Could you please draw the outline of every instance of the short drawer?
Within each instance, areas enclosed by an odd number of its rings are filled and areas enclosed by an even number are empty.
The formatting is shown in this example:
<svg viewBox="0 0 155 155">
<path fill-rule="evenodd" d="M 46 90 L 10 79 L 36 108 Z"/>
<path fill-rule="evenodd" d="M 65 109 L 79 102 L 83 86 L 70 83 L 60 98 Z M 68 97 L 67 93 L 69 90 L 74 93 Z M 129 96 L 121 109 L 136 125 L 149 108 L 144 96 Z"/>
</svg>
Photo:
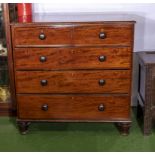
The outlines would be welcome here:
<svg viewBox="0 0 155 155">
<path fill-rule="evenodd" d="M 130 70 L 103 70 L 95 71 L 91 70 L 93 71 L 16 71 L 16 92 L 19 93 L 128 93 L 130 89 Z"/>
<path fill-rule="evenodd" d="M 38 27 L 15 27 L 13 30 L 13 36 L 14 46 L 24 46 L 24 45 L 28 46 L 32 46 L 51 45 L 56 45 L 60 44 L 62 45 L 67 44 L 71 44 L 71 27 L 60 26 L 56 26 L 42 27 L 36 26 Z"/>
<path fill-rule="evenodd" d="M 88 96 L 90 95 L 34 95 L 17 95 L 18 111 L 18 117 L 21 119 L 41 119 L 62 120 L 95 120 L 100 121 L 104 120 L 109 121 L 121 120 L 121 121 L 125 120 L 129 120 L 130 116 L 129 96 L 112 96 L 94 95 Z"/>
<path fill-rule="evenodd" d="M 112 24 L 109 23 L 105 24 L 85 24 L 78 26 L 77 25 L 74 29 L 73 38 L 74 38 L 73 43 L 76 44 L 95 45 L 124 45 L 129 46 L 132 44 L 133 38 L 133 26 L 130 22 L 130 24 L 120 24 L 114 23 Z"/>
<path fill-rule="evenodd" d="M 125 68 L 131 68 L 131 48 L 129 47 L 115 47 L 117 48 L 100 47 L 92 48 L 84 47 L 82 48 L 15 48 L 14 53 L 14 58 L 15 66 L 16 70 L 21 69 L 38 69 L 36 70 L 43 69 L 55 70 L 62 69 L 100 69 Z"/>
</svg>

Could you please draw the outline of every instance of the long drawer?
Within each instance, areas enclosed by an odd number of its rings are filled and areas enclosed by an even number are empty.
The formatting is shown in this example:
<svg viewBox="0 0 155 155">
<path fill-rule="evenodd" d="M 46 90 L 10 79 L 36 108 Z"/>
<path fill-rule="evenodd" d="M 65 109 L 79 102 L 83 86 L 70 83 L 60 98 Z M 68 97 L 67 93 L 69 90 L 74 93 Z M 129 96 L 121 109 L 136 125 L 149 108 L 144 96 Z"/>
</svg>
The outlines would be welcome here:
<svg viewBox="0 0 155 155">
<path fill-rule="evenodd" d="M 13 32 L 14 46 L 19 45 L 50 45 L 67 44 L 71 44 L 71 39 L 72 31 L 71 33 L 72 27 L 68 26 L 50 25 L 52 26 L 48 26 L 28 27 L 29 26 L 23 27 L 15 27 L 13 30 Z"/>
<path fill-rule="evenodd" d="M 129 93 L 130 87 L 130 70 L 103 70 L 95 71 L 97 70 L 93 70 L 89 71 L 16 71 L 16 92 L 19 93 Z"/>
<path fill-rule="evenodd" d="M 37 69 L 35 70 L 44 69 L 56 70 L 59 69 L 103 69 L 122 68 L 122 69 L 131 67 L 131 48 L 129 47 L 115 47 L 117 48 L 100 47 L 92 48 L 84 47 L 82 48 L 16 48 L 14 51 L 15 68 L 18 70 L 19 69 Z"/>
<path fill-rule="evenodd" d="M 90 95 L 17 95 L 18 109 L 18 115 L 20 119 L 37 119 L 66 120 L 91 120 L 116 121 L 121 120 L 121 121 L 130 119 L 129 118 L 130 114 L 129 96 L 112 96 L 94 95 L 88 96 Z"/>
</svg>

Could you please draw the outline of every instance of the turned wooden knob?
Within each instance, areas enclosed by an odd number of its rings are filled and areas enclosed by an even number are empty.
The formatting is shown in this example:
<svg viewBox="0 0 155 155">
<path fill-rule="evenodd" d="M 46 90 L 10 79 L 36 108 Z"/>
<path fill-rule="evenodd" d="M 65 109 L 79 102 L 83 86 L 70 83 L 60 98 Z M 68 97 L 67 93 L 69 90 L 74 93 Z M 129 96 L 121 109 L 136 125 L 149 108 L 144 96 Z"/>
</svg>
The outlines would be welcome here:
<svg viewBox="0 0 155 155">
<path fill-rule="evenodd" d="M 105 106 L 102 104 L 101 103 L 98 107 L 99 112 L 100 111 L 104 111 L 105 110 Z"/>
<path fill-rule="evenodd" d="M 44 56 L 40 56 L 40 62 L 46 62 L 47 58 Z"/>
<path fill-rule="evenodd" d="M 46 80 L 41 80 L 40 83 L 42 86 L 46 86 L 48 83 L 48 81 Z"/>
<path fill-rule="evenodd" d="M 41 109 L 44 111 L 47 111 L 48 110 L 48 106 L 49 105 L 46 104 L 42 105 Z"/>
<path fill-rule="evenodd" d="M 101 39 L 105 39 L 106 37 L 106 33 L 104 32 L 100 32 L 99 35 L 100 40 Z"/>
<path fill-rule="evenodd" d="M 106 60 L 106 56 L 102 55 L 100 56 L 98 57 L 100 58 L 98 58 L 100 62 L 104 62 Z"/>
<path fill-rule="evenodd" d="M 105 80 L 104 79 L 100 79 L 99 82 L 98 82 L 100 86 L 106 85 L 105 84 Z"/>
<path fill-rule="evenodd" d="M 46 39 L 46 35 L 44 33 L 40 33 L 39 35 L 39 39 L 42 40 Z"/>
</svg>

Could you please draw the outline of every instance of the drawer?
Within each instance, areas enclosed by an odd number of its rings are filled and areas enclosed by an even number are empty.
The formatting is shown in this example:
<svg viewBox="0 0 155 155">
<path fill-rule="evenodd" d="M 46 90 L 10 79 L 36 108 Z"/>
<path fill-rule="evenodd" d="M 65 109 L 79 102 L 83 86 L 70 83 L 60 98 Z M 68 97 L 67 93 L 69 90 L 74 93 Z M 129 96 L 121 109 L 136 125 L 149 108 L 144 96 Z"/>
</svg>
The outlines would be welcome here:
<svg viewBox="0 0 155 155">
<path fill-rule="evenodd" d="M 35 70 L 44 69 L 56 70 L 61 69 L 104 69 L 109 68 L 107 69 L 114 68 L 130 68 L 131 66 L 131 48 L 129 47 L 120 47 L 112 48 L 104 47 L 100 47 L 92 48 L 85 47 L 81 48 L 15 48 L 14 53 L 15 68 L 18 70 L 19 69 L 37 69 Z"/>
<path fill-rule="evenodd" d="M 133 24 L 119 24 L 115 23 L 111 24 L 107 23 L 108 24 L 85 24 L 78 26 L 75 27 L 74 30 L 73 36 L 74 40 L 73 39 L 74 44 L 78 44 L 93 45 L 124 45 L 128 46 L 132 45 L 133 37 Z"/>
<path fill-rule="evenodd" d="M 112 96 L 94 95 L 88 96 L 90 95 L 17 95 L 18 109 L 18 117 L 21 119 L 48 119 L 61 121 L 62 120 L 96 120 L 100 121 L 103 120 L 110 121 L 121 120 L 121 121 L 125 120 L 129 120 L 130 114 L 129 96 Z"/>
<path fill-rule="evenodd" d="M 71 44 L 71 27 L 56 26 L 42 27 L 36 26 L 38 27 L 15 27 L 13 30 L 13 36 L 14 46 L 22 46 L 26 45 L 30 46 L 37 45 L 39 46 L 44 45 L 50 45 L 67 44 Z"/>
<path fill-rule="evenodd" d="M 16 71 L 16 92 L 19 93 L 128 93 L 130 89 L 130 70 L 102 70 L 96 71 L 91 70 L 93 71 Z"/>
</svg>

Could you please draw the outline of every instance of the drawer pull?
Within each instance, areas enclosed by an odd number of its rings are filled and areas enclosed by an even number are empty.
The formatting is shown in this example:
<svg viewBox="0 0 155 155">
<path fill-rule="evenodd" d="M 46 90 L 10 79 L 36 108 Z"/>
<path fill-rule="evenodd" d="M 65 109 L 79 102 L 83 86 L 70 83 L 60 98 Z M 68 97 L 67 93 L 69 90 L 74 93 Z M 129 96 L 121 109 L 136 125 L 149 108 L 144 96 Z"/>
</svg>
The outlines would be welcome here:
<svg viewBox="0 0 155 155">
<path fill-rule="evenodd" d="M 100 87 L 101 86 L 105 85 L 105 80 L 104 79 L 100 79 L 99 82 Z"/>
<path fill-rule="evenodd" d="M 39 38 L 41 40 L 45 40 L 46 39 L 46 35 L 44 33 L 40 33 Z"/>
<path fill-rule="evenodd" d="M 100 32 L 99 37 L 101 39 L 105 39 L 106 37 L 106 33 L 104 32 Z"/>
<path fill-rule="evenodd" d="M 104 111 L 105 110 L 105 106 L 102 104 L 101 103 L 98 107 L 99 112 L 100 111 Z"/>
<path fill-rule="evenodd" d="M 100 57 L 99 55 L 99 60 L 100 62 L 104 62 L 106 60 L 106 56 L 101 55 Z"/>
<path fill-rule="evenodd" d="M 48 82 L 47 80 L 41 80 L 40 82 L 42 86 L 46 86 Z"/>
<path fill-rule="evenodd" d="M 43 111 L 47 111 L 48 110 L 48 106 L 49 105 L 45 104 L 41 106 L 43 107 L 41 108 Z"/>
<path fill-rule="evenodd" d="M 44 56 L 40 56 L 40 62 L 46 62 L 47 58 Z"/>
</svg>

